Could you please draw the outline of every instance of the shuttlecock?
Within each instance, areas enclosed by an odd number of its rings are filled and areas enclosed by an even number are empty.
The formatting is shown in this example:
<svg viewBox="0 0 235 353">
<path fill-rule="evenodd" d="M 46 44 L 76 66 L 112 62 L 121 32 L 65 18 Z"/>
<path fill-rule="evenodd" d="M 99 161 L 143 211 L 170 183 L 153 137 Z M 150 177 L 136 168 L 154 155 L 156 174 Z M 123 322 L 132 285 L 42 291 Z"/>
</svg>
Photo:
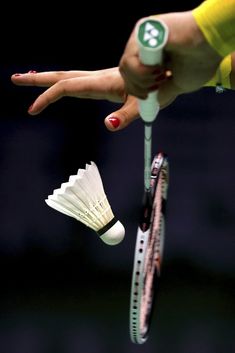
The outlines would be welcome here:
<svg viewBox="0 0 235 353">
<path fill-rule="evenodd" d="M 58 211 L 76 219 L 95 231 L 106 244 L 111 245 L 115 245 L 119 243 L 123 240 L 125 233 L 124 227 L 120 221 L 115 218 L 105 193 L 101 177 L 98 169 L 95 163 L 91 161 L 91 164 L 86 164 L 85 169 L 79 169 L 76 175 L 71 175 L 68 182 L 62 183 L 60 188 L 54 190 L 52 195 L 49 195 L 47 199 L 45 200 L 48 205 Z"/>
</svg>

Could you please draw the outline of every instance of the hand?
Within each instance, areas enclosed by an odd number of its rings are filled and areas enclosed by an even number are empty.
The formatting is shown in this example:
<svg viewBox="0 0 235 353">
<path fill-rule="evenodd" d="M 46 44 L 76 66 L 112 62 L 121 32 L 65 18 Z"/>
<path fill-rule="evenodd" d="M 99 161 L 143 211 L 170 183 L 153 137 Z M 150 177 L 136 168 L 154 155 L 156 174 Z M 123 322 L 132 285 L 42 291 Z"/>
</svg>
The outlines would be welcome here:
<svg viewBox="0 0 235 353">
<path fill-rule="evenodd" d="M 124 82 L 117 67 L 108 69 L 95 71 L 70 71 L 46 72 L 36 73 L 34 70 L 24 74 L 15 74 L 11 76 L 11 79 L 14 84 L 22 86 L 31 86 L 50 87 L 39 96 L 37 98 L 31 106 L 28 111 L 30 115 L 36 115 L 42 112 L 48 105 L 57 101 L 63 97 L 67 96 L 79 98 L 94 99 L 103 99 L 114 102 L 123 103 L 123 105 L 120 109 L 113 112 L 106 117 L 104 122 L 108 130 L 113 131 L 121 130 L 127 126 L 133 121 L 139 117 L 137 101 L 134 97 L 127 95 L 124 89 Z"/>
<path fill-rule="evenodd" d="M 170 104 L 175 98 L 181 94 L 197 90 L 212 78 L 222 59 L 209 45 L 197 25 L 191 11 L 186 12 L 170 13 L 150 17 L 161 20 L 168 26 L 169 31 L 169 35 L 165 50 L 165 58 L 162 66 L 147 66 L 140 63 L 138 52 L 139 52 L 136 39 L 136 33 L 137 23 L 129 39 L 119 64 L 120 72 L 125 82 L 125 89 L 127 93 L 142 99 L 147 98 L 147 94 L 154 89 L 158 89 L 158 97 L 161 107 Z M 165 80 L 161 79 L 165 76 Z"/>
</svg>

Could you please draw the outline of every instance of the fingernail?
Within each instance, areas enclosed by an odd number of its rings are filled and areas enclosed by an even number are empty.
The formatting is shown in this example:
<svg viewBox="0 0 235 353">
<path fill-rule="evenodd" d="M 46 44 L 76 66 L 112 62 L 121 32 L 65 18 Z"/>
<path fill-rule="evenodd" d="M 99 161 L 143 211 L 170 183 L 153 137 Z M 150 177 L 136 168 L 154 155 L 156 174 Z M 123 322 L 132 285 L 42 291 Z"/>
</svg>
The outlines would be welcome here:
<svg viewBox="0 0 235 353">
<path fill-rule="evenodd" d="M 154 91 L 159 89 L 159 85 L 157 84 L 154 85 L 149 88 L 150 91 Z"/>
<path fill-rule="evenodd" d="M 162 73 L 164 73 L 164 69 L 161 67 L 157 67 L 153 72 L 153 74 L 158 74 L 158 75 Z"/>
<path fill-rule="evenodd" d="M 31 112 L 33 108 L 33 104 L 28 108 L 28 112 Z"/>
<path fill-rule="evenodd" d="M 161 81 L 166 80 L 167 76 L 166 73 L 161 73 L 161 74 L 156 76 L 155 81 Z"/>
<path fill-rule="evenodd" d="M 30 71 L 27 72 L 33 74 L 37 73 L 38 72 L 34 70 L 30 70 Z"/>
<path fill-rule="evenodd" d="M 108 119 L 114 128 L 118 128 L 120 124 L 120 122 L 119 118 L 113 117 L 112 117 L 108 118 Z"/>
<path fill-rule="evenodd" d="M 13 75 L 16 77 L 21 76 L 21 74 L 19 73 L 17 73 Z"/>
</svg>

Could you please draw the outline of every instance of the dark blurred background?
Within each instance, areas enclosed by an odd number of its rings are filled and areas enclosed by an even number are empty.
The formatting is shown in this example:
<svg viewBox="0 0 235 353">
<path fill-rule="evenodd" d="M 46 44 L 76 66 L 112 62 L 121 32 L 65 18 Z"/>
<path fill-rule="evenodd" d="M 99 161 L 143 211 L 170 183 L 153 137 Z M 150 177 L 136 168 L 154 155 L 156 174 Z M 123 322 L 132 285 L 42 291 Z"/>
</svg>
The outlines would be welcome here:
<svg viewBox="0 0 235 353">
<path fill-rule="evenodd" d="M 160 291 L 148 341 L 142 346 L 133 345 L 129 337 L 129 302 L 131 278 L 138 218 L 143 188 L 143 128 L 140 119 L 119 133 L 108 133 L 103 123 L 104 117 L 119 106 L 108 102 L 65 98 L 50 106 L 37 117 L 30 117 L 26 110 L 44 89 L 32 87 L 17 87 L 10 82 L 10 75 L 17 72 L 59 70 L 92 70 L 117 66 L 127 40 L 136 21 L 146 15 L 164 12 L 190 10 L 202 1 L 173 2 L 165 0 L 164 4 L 152 1 L 140 5 L 126 2 L 92 3 L 69 2 L 53 5 L 48 2 L 6 4 L 1 23 L 0 89 L 1 95 L 0 120 L 0 209 L 1 213 L 0 248 L 1 284 L 0 353 L 140 353 L 199 353 L 229 353 L 234 351 L 235 306 L 234 301 L 235 268 L 234 253 L 235 248 L 234 159 L 235 138 L 234 129 L 234 92 L 230 91 L 219 95 L 210 87 L 180 98 L 160 113 L 154 126 L 153 154 L 163 150 L 168 154 L 170 165 L 170 184 L 168 197 L 166 238 Z M 109 201 L 115 214 L 126 227 L 126 238 L 120 245 L 110 247 L 101 242 L 94 232 L 75 220 L 49 208 L 44 201 L 51 192 L 91 160 L 97 163 Z"/>
</svg>

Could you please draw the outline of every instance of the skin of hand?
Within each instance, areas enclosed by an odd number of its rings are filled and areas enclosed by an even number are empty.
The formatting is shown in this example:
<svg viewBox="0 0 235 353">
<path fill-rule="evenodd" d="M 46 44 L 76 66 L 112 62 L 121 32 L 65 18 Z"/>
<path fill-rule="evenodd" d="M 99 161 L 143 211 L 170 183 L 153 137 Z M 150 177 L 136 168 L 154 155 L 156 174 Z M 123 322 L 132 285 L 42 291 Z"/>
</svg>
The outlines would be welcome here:
<svg viewBox="0 0 235 353">
<path fill-rule="evenodd" d="M 17 73 L 11 76 L 11 81 L 15 84 L 21 86 L 26 86 L 49 87 L 40 95 L 35 100 L 28 110 L 29 115 L 36 115 L 40 113 L 51 104 L 66 96 L 89 99 L 102 99 L 118 103 L 123 103 L 122 107 L 118 110 L 111 113 L 105 118 L 104 123 L 108 130 L 113 131 L 119 130 L 124 128 L 132 121 L 139 117 L 136 97 L 127 96 L 124 89 L 124 82 L 119 72 L 118 66 L 114 68 L 94 71 L 74 71 L 42 72 L 38 73 L 32 70 L 27 73 Z"/>
<path fill-rule="evenodd" d="M 221 60 L 220 56 L 208 45 L 196 24 L 191 12 L 171 13 L 151 17 L 160 19 L 169 27 L 169 36 L 165 51 L 164 66 L 151 67 L 143 65 L 139 62 L 138 51 L 135 35 L 136 25 L 132 33 L 120 61 L 120 66 L 108 69 L 93 71 L 65 71 L 36 73 L 34 70 L 24 74 L 15 74 L 10 77 L 14 84 L 21 86 L 35 86 L 48 88 L 37 98 L 28 110 L 30 115 L 36 115 L 40 113 L 49 105 L 66 96 L 91 99 L 102 99 L 124 104 L 120 108 L 108 115 L 104 120 L 105 125 L 109 131 L 118 131 L 126 127 L 132 122 L 139 117 L 137 97 L 145 99 L 149 91 L 159 89 L 158 97 L 161 109 L 172 103 L 178 95 L 199 89 L 212 77 Z M 232 56 L 231 88 L 235 90 L 235 52 Z"/>
<path fill-rule="evenodd" d="M 170 72 L 168 79 L 157 84 L 158 91 L 158 97 L 161 107 L 168 104 L 181 94 L 191 92 L 199 89 L 212 78 L 222 59 L 221 56 L 210 47 L 196 23 L 191 11 L 184 11 L 186 12 L 170 13 L 148 17 L 161 20 L 168 26 L 169 32 L 167 43 L 164 52 L 164 60 L 162 66 L 147 66 L 142 64 L 139 59 L 136 37 L 136 32 L 139 21 L 136 24 L 131 34 L 119 63 L 119 70 L 125 82 L 125 89 L 127 93 L 142 99 L 146 99 L 149 92 L 156 87 L 156 74 L 160 69 L 163 72 Z"/>
<path fill-rule="evenodd" d="M 32 70 L 27 73 L 16 73 L 11 76 L 11 80 L 15 85 L 22 86 L 50 87 L 40 94 L 28 110 L 29 115 L 37 115 L 43 111 L 49 105 L 66 96 L 89 99 L 106 100 L 118 103 L 123 103 L 120 109 L 117 110 L 108 115 L 104 120 L 105 125 L 109 131 L 118 131 L 128 126 L 133 121 L 139 117 L 138 108 L 138 103 L 135 97 L 126 94 L 123 79 L 117 67 L 107 69 L 94 71 L 69 71 L 47 72 L 42 72 L 38 73 Z M 163 76 L 161 79 L 166 80 Z"/>
</svg>

